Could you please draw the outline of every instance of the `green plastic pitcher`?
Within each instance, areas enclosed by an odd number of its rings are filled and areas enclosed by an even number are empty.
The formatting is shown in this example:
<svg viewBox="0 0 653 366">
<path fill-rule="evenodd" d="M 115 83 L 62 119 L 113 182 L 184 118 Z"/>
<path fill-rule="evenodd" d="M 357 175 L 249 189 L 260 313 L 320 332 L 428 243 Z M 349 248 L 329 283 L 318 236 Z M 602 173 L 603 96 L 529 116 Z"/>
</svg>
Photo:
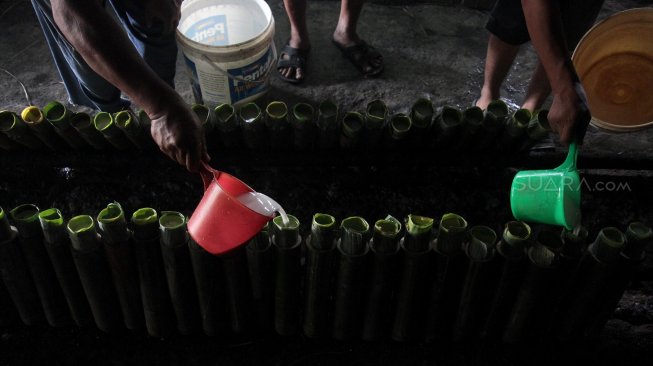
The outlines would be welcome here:
<svg viewBox="0 0 653 366">
<path fill-rule="evenodd" d="M 553 170 L 535 170 L 518 172 L 512 182 L 510 198 L 512 213 L 517 220 L 562 226 L 571 231 L 580 224 L 581 219 L 580 204 L 580 178 L 576 168 L 577 152 L 577 144 L 574 140 L 570 145 L 568 154 L 563 164 Z"/>
</svg>

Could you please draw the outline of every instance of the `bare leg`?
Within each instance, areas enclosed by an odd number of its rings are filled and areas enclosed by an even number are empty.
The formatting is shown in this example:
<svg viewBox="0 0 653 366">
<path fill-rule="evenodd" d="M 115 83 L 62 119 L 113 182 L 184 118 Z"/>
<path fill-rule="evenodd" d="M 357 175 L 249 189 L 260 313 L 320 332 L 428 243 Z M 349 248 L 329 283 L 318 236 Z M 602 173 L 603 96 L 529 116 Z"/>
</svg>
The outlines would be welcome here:
<svg viewBox="0 0 653 366">
<path fill-rule="evenodd" d="M 500 96 L 500 88 L 507 75 L 519 49 L 519 46 L 510 44 L 503 41 L 496 36 L 491 34 L 488 42 L 488 46 L 485 64 L 484 79 L 484 84 L 482 88 L 480 97 L 475 104 L 479 107 L 485 109 L 491 101 L 498 99 Z"/>
<path fill-rule="evenodd" d="M 289 19 L 291 28 L 290 31 L 290 35 L 289 46 L 295 48 L 306 50 L 310 48 L 306 18 L 307 0 L 284 0 L 285 9 Z M 299 80 L 304 78 L 304 70 L 300 68 L 286 67 L 288 68 L 279 68 L 279 73 L 288 78 L 294 77 Z M 281 57 L 285 57 L 283 54 Z"/>
<path fill-rule="evenodd" d="M 338 23 L 333 34 L 333 40 L 344 47 L 352 46 L 363 42 L 357 33 L 357 23 L 361 13 L 364 2 L 364 0 L 342 0 L 340 13 Z M 363 69 L 366 73 L 383 64 L 383 58 L 379 53 L 376 57 L 368 59 L 369 65 Z"/>
<path fill-rule="evenodd" d="M 522 108 L 528 109 L 532 112 L 540 108 L 546 99 L 551 94 L 551 89 L 549 81 L 543 66 L 539 61 L 531 79 L 527 93 L 523 103 Z"/>
</svg>

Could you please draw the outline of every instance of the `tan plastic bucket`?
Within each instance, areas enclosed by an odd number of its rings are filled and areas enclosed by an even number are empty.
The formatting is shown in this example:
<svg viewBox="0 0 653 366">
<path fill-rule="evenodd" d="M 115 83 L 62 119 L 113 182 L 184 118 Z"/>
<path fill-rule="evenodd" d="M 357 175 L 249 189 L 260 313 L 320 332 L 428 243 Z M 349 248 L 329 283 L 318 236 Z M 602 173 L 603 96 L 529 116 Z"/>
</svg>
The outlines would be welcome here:
<svg viewBox="0 0 653 366">
<path fill-rule="evenodd" d="M 276 58 L 276 51 L 273 40 L 275 28 L 274 19 L 269 6 L 262 0 L 185 0 L 181 7 L 181 17 L 177 31 L 177 40 L 183 53 L 187 70 L 191 83 L 196 103 L 204 104 L 212 108 L 223 103 L 238 105 L 253 101 L 266 93 L 269 87 L 269 77 Z"/>
<path fill-rule="evenodd" d="M 614 131 L 634 131 L 653 124 L 653 8 L 641 8 L 624 11 L 613 15 L 597 24 L 585 34 L 574 51 L 572 61 L 585 88 L 593 117 L 592 123 L 598 127 Z"/>
</svg>

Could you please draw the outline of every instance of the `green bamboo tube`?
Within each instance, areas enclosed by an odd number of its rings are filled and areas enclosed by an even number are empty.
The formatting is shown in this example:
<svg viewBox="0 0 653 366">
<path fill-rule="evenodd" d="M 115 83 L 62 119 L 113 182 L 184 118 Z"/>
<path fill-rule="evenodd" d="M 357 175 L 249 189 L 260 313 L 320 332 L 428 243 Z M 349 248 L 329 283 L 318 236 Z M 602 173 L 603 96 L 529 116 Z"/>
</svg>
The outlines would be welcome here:
<svg viewBox="0 0 653 366">
<path fill-rule="evenodd" d="M 267 134 L 262 112 L 256 103 L 246 103 L 239 111 L 239 115 L 245 147 L 251 150 L 263 150 L 268 147 Z"/>
<path fill-rule="evenodd" d="M 418 150 L 427 147 L 427 138 L 432 127 L 435 114 L 435 110 L 431 101 L 427 99 L 421 98 L 416 101 L 411 108 L 410 116 L 412 121 L 411 138 L 411 145 L 416 147 Z"/>
<path fill-rule="evenodd" d="M 318 131 L 317 142 L 318 149 L 322 151 L 327 150 L 334 150 L 338 148 L 339 144 L 340 125 L 338 123 L 338 119 L 339 109 L 337 104 L 330 100 L 325 100 L 319 104 L 316 123 Z"/>
<path fill-rule="evenodd" d="M 53 126 L 55 131 L 68 145 L 74 149 L 81 149 L 87 147 L 87 145 L 77 132 L 70 124 L 70 117 L 72 116 L 72 112 L 67 109 L 64 105 L 56 101 L 52 101 L 43 107 L 43 112 L 49 123 Z"/>
<path fill-rule="evenodd" d="M 23 323 L 27 325 L 32 325 L 43 319 L 43 311 L 36 288 L 29 271 L 22 252 L 20 246 L 17 229 L 9 225 L 9 222 L 4 210 L 0 206 L 0 275 L 10 297 Z"/>
<path fill-rule="evenodd" d="M 492 300 L 495 289 L 493 283 L 498 278 L 500 267 L 495 260 L 497 234 L 491 228 L 484 226 L 475 226 L 469 229 L 469 239 L 465 246 L 465 252 L 469 260 L 463 285 L 457 314 L 453 329 L 453 341 L 461 341 L 477 337 L 482 326 L 487 318 L 489 310 L 489 304 Z"/>
<path fill-rule="evenodd" d="M 579 339 L 588 323 L 589 310 L 599 304 L 605 295 L 604 291 L 614 273 L 617 264 L 623 247 L 626 242 L 626 236 L 616 228 L 609 227 L 601 230 L 582 258 L 574 275 L 571 280 L 571 293 L 575 294 L 572 300 L 568 302 L 562 312 L 562 319 L 555 330 L 558 339 L 567 342 Z"/>
<path fill-rule="evenodd" d="M 526 137 L 524 143 L 521 148 L 524 149 L 529 149 L 539 142 L 545 138 L 550 134 L 551 130 L 548 120 L 548 110 L 541 110 L 533 114 L 531 120 L 527 126 Z"/>
<path fill-rule="evenodd" d="M 490 103 L 484 113 L 484 119 L 482 127 L 482 141 L 479 142 L 480 149 L 495 149 L 496 140 L 503 132 L 505 125 L 505 120 L 509 112 L 507 104 L 501 100 L 495 100 Z"/>
<path fill-rule="evenodd" d="M 2 133 L 14 142 L 18 144 L 34 150 L 43 148 L 44 144 L 36 137 L 32 134 L 27 126 L 15 113 L 8 111 L 0 111 L 0 133 Z M 12 149 L 11 143 L 8 146 L 5 142 L 5 145 Z"/>
<path fill-rule="evenodd" d="M 97 327 L 103 331 L 108 332 L 118 329 L 120 325 L 120 308 L 117 301 L 115 290 L 112 283 L 111 276 L 94 223 L 93 218 L 87 215 L 81 215 L 72 218 L 67 225 L 68 234 L 72 243 L 72 254 L 87 299 Z"/>
<path fill-rule="evenodd" d="M 135 211 L 132 215 L 131 220 L 133 227 L 133 239 L 138 265 L 139 281 L 147 331 L 150 336 L 162 338 L 171 335 L 175 320 L 170 295 L 168 291 L 166 278 L 161 251 L 157 212 L 151 208 L 142 208 Z"/>
<path fill-rule="evenodd" d="M 266 106 L 266 118 L 265 122 L 269 135 L 270 148 L 274 151 L 281 151 L 288 150 L 291 145 L 291 135 L 290 124 L 288 120 L 288 109 L 286 103 L 279 101 L 273 101 Z"/>
<path fill-rule="evenodd" d="M 95 129 L 92 119 L 90 115 L 86 113 L 76 113 L 71 116 L 70 121 L 71 126 L 76 129 L 79 134 L 89 145 L 98 150 L 105 149 L 108 145 L 107 141 L 100 132 Z"/>
<path fill-rule="evenodd" d="M 397 290 L 396 307 L 392 332 L 392 339 L 403 342 L 422 338 L 424 329 L 424 321 L 427 314 L 429 286 L 432 281 L 433 258 L 431 251 L 431 232 L 434 220 L 429 217 L 409 215 L 406 220 L 406 233 L 401 244 L 403 254 L 400 278 Z"/>
<path fill-rule="evenodd" d="M 507 321 L 518 293 L 522 280 L 525 275 L 528 265 L 524 249 L 528 244 L 531 237 L 531 227 L 525 223 L 520 221 L 510 221 L 505 226 L 501 239 L 497 245 L 496 252 L 497 264 L 500 268 L 500 274 L 489 287 L 494 291 L 494 295 L 490 303 L 488 315 L 481 333 L 481 337 L 488 340 L 497 340 L 501 338 Z"/>
<path fill-rule="evenodd" d="M 431 287 L 426 326 L 426 340 L 430 342 L 436 340 L 449 340 L 452 334 L 454 321 L 453 314 L 457 311 L 467 263 L 467 259 L 463 250 L 463 243 L 465 239 L 468 226 L 467 221 L 462 217 L 453 213 L 447 213 L 440 219 L 438 233 L 433 246 L 435 254 L 435 278 Z"/>
<path fill-rule="evenodd" d="M 111 272 L 112 280 L 116 291 L 124 322 L 126 328 L 132 330 L 142 329 L 145 323 L 144 314 L 139 283 L 138 270 L 135 250 L 127 224 L 123 210 L 119 203 L 115 202 L 107 205 L 107 207 L 100 211 L 97 217 L 97 221 L 108 265 Z"/>
<path fill-rule="evenodd" d="M 207 145 L 207 148 L 213 148 L 214 143 L 215 127 L 216 124 L 215 111 L 206 106 L 201 104 L 193 104 L 190 108 L 194 111 L 201 123 Z"/>
<path fill-rule="evenodd" d="M 188 245 L 189 236 L 186 230 L 186 217 L 178 212 L 163 211 L 159 220 L 160 240 L 162 255 L 168 286 L 173 308 L 177 322 L 177 328 L 180 334 L 185 335 L 193 333 L 199 329 L 200 324 L 198 299 Z"/>
<path fill-rule="evenodd" d="M 315 113 L 313 106 L 307 103 L 296 103 L 292 109 L 291 128 L 293 145 L 296 150 L 302 151 L 311 150 L 314 143 L 316 134 Z"/>
<path fill-rule="evenodd" d="M 340 147 L 345 150 L 357 150 L 360 146 L 360 142 L 364 124 L 364 117 L 359 113 L 350 111 L 345 114 L 342 121 L 340 140 Z"/>
<path fill-rule="evenodd" d="M 385 141 L 385 148 L 392 150 L 402 150 L 406 149 L 409 143 L 410 132 L 412 125 L 410 117 L 404 114 L 394 114 L 389 121 Z"/>
<path fill-rule="evenodd" d="M 216 132 L 217 132 L 222 146 L 228 150 L 235 149 L 242 146 L 242 136 L 236 114 L 233 106 L 229 104 L 220 104 L 213 110 L 216 118 Z"/>
<path fill-rule="evenodd" d="M 59 138 L 53 129 L 52 125 L 49 124 L 45 118 L 43 112 L 38 107 L 32 106 L 27 106 L 21 113 L 21 118 L 34 134 L 38 138 L 51 150 L 57 150 L 64 147 L 63 141 Z"/>
<path fill-rule="evenodd" d="M 194 274 L 195 281 L 197 288 L 200 311 L 200 317 L 204 333 L 209 336 L 216 336 L 226 333 L 229 327 L 228 318 L 228 311 L 225 299 L 226 298 L 224 273 L 220 259 L 206 251 L 193 240 L 189 240 L 189 245 Z"/>
<path fill-rule="evenodd" d="M 261 333 L 266 333 L 271 332 L 274 328 L 274 307 L 275 299 L 274 295 L 275 277 L 275 251 L 272 246 L 266 226 L 263 230 L 250 240 L 246 246 L 249 277 L 255 311 L 255 330 Z"/>
<path fill-rule="evenodd" d="M 377 340 L 388 337 L 391 331 L 393 315 L 393 294 L 396 287 L 396 275 L 399 259 L 398 253 L 400 249 L 399 243 L 401 238 L 402 224 L 391 215 L 385 219 L 375 222 L 373 236 L 369 244 L 371 253 L 370 266 L 370 281 L 366 294 L 362 338 L 367 341 Z"/>
<path fill-rule="evenodd" d="M 554 311 L 551 306 L 551 301 L 557 287 L 562 279 L 559 275 L 559 256 L 554 249 L 559 246 L 554 235 L 543 235 L 539 234 L 535 242 L 527 250 L 527 257 L 529 261 L 529 267 L 524 277 L 503 334 L 502 340 L 507 343 L 526 343 L 534 341 L 543 333 L 546 321 L 550 320 L 550 316 Z"/>
<path fill-rule="evenodd" d="M 252 293 L 247 264 L 247 255 L 246 248 L 242 247 L 221 255 L 226 282 L 226 286 L 227 302 L 230 316 L 231 330 L 237 334 L 247 334 L 252 330 L 253 322 L 252 323 L 253 304 Z"/>
<path fill-rule="evenodd" d="M 81 327 L 88 326 L 93 323 L 93 317 L 70 251 L 70 240 L 67 234 L 63 216 L 59 210 L 55 208 L 50 208 L 39 213 L 39 219 L 44 235 L 44 243 L 58 281 L 63 291 L 64 296 L 73 319 L 77 325 Z"/>
<path fill-rule="evenodd" d="M 275 217 L 271 222 L 272 242 L 275 248 L 276 263 L 275 276 L 275 308 L 275 331 L 281 335 L 295 335 L 300 329 L 300 313 L 301 295 L 300 291 L 301 269 L 300 262 L 302 238 L 299 233 L 300 222 L 296 217 L 289 215 L 289 224 L 284 224 L 280 216 Z"/>
<path fill-rule="evenodd" d="M 44 238 L 42 229 L 40 225 L 38 215 L 40 210 L 35 205 L 25 204 L 17 207 L 9 212 L 17 228 L 23 252 L 42 304 L 46 318 L 49 324 L 54 327 L 61 327 L 69 324 L 70 320 L 70 315 L 65 299 L 44 245 Z"/>
<path fill-rule="evenodd" d="M 318 213 L 313 216 L 310 235 L 306 241 L 306 264 L 304 313 L 303 330 L 305 335 L 310 338 L 323 338 L 330 335 L 331 296 L 333 287 L 333 280 L 335 272 L 335 253 L 337 229 L 335 216 Z"/>
<path fill-rule="evenodd" d="M 467 151 L 477 149 L 477 143 L 481 140 L 483 127 L 484 117 L 483 110 L 479 107 L 474 106 L 463 110 L 461 124 L 461 137 L 458 146 L 459 150 L 465 150 Z"/>
<path fill-rule="evenodd" d="M 381 144 L 388 115 L 388 108 L 382 100 L 373 100 L 367 104 L 365 115 L 365 119 L 363 135 L 363 146 L 366 151 L 373 151 L 379 148 Z"/>
<path fill-rule="evenodd" d="M 140 149 L 145 148 L 145 138 L 142 129 L 138 120 L 133 114 L 130 110 L 125 110 L 118 112 L 113 116 L 115 125 L 122 130 L 124 134 L 134 145 Z"/>
<path fill-rule="evenodd" d="M 18 312 L 12 302 L 11 303 L 10 295 L 3 282 L 0 275 L 0 328 L 8 328 L 13 326 L 18 323 L 19 316 Z"/>
<path fill-rule="evenodd" d="M 10 138 L 0 129 L 0 149 L 11 151 L 16 149 L 20 147 L 20 146 L 22 146 L 15 142 Z M 1 121 L 0 124 L 1 126 Z"/>
<path fill-rule="evenodd" d="M 458 137 L 461 128 L 462 118 L 462 113 L 457 108 L 450 106 L 444 106 L 433 124 L 433 147 L 439 149 L 445 149 L 456 144 L 455 141 Z"/>
<path fill-rule="evenodd" d="M 651 227 L 639 222 L 634 222 L 628 225 L 626 232 L 626 242 L 623 247 L 619 260 L 617 261 L 613 272 L 603 289 L 600 298 L 596 300 L 592 306 L 593 310 L 589 315 L 583 333 L 583 337 L 590 341 L 594 341 L 598 340 L 605 325 L 612 316 L 628 284 L 632 279 L 635 272 L 646 258 L 646 254 L 645 249 L 653 244 L 653 231 Z"/>
<path fill-rule="evenodd" d="M 99 112 L 94 117 L 93 122 L 96 130 L 100 132 L 112 146 L 118 150 L 124 151 L 132 147 L 133 145 L 125 135 L 120 128 L 115 125 L 113 116 L 109 113 L 105 112 Z"/>
<path fill-rule="evenodd" d="M 364 307 L 363 296 L 366 285 L 367 262 L 369 250 L 368 240 L 369 230 L 369 224 L 361 217 L 354 216 L 343 219 L 340 226 L 340 237 L 337 244 L 339 254 L 334 297 L 332 329 L 332 336 L 337 340 L 349 340 L 360 336 L 362 329 L 362 319 Z"/>
<path fill-rule="evenodd" d="M 511 151 L 521 146 L 524 142 L 528 126 L 532 117 L 532 115 L 530 111 L 526 109 L 519 109 L 513 113 L 510 117 L 506 119 L 506 124 L 505 129 L 498 145 L 498 149 L 505 151 Z"/>
</svg>

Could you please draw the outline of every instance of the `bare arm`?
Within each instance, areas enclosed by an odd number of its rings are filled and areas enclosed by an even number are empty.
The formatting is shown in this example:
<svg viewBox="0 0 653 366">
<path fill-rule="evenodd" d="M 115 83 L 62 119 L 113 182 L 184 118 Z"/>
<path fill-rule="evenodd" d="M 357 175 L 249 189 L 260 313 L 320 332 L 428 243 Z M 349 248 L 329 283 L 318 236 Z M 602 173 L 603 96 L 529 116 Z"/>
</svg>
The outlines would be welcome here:
<svg viewBox="0 0 653 366">
<path fill-rule="evenodd" d="M 580 85 L 568 53 L 564 35 L 559 6 L 558 2 L 546 0 L 522 0 L 522 5 L 529 33 L 540 60 L 545 70 L 551 86 L 553 95 L 553 103 L 549 112 L 549 121 L 553 129 L 559 133 L 562 143 L 569 143 L 574 136 L 581 144 L 590 118 L 588 107 L 577 89 Z"/>
<path fill-rule="evenodd" d="M 152 136 L 163 152 L 171 158 L 192 171 L 198 170 L 200 160 L 209 160 L 204 145 L 200 121 L 176 92 L 153 72 L 136 51 L 120 26 L 104 9 L 101 0 L 51 0 L 53 15 L 56 24 L 66 38 L 94 71 L 125 93 L 148 114 L 152 121 Z M 170 23 L 176 25 L 178 18 Z"/>
</svg>

